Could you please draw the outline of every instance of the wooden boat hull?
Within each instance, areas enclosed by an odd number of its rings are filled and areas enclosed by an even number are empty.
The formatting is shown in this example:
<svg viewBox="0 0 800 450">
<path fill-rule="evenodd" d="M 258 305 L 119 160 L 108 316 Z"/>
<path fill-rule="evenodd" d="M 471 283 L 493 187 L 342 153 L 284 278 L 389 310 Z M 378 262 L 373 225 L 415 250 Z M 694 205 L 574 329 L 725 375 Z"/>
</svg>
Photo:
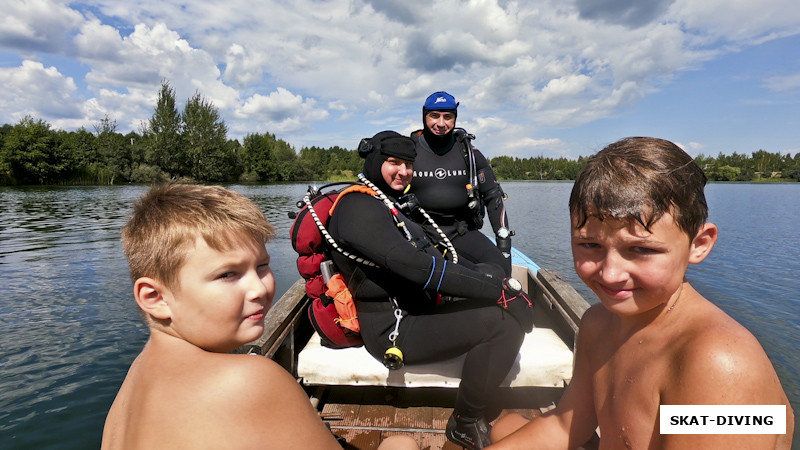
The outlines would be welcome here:
<svg viewBox="0 0 800 450">
<path fill-rule="evenodd" d="M 382 439 L 393 434 L 409 433 L 416 437 L 422 448 L 459 448 L 447 442 L 444 436 L 444 429 L 455 400 L 456 389 L 420 387 L 376 386 L 312 385 L 298 375 L 298 356 L 314 333 L 307 316 L 309 301 L 305 294 L 303 280 L 298 280 L 272 307 L 265 318 L 265 331 L 261 338 L 238 349 L 237 353 L 254 353 L 271 358 L 295 376 L 307 392 L 322 416 L 336 434 L 347 439 L 348 447 L 363 449 L 376 448 Z M 520 280 L 536 305 L 535 327 L 552 329 L 567 348 L 573 350 L 580 318 L 589 305 L 557 272 L 540 268 L 524 254 L 513 249 L 513 276 Z M 555 386 L 517 387 L 501 388 L 490 410 L 499 415 L 513 410 L 534 417 L 550 407 L 562 396 L 564 384 Z"/>
</svg>

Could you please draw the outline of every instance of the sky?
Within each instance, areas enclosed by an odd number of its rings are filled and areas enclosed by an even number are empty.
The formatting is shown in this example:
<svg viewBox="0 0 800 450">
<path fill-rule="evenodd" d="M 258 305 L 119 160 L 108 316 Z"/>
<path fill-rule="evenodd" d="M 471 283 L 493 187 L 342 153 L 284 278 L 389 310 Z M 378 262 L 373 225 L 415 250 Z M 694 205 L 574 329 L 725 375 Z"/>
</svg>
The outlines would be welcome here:
<svg viewBox="0 0 800 450">
<path fill-rule="evenodd" d="M 163 0 L 117 1 L 3 0 L 0 18 L 0 124 L 16 124 L 26 116 L 44 120 L 55 129 L 92 131 L 106 116 L 117 124 L 117 132 L 141 132 L 153 113 L 162 80 L 174 87 L 179 110 L 196 92 L 214 104 L 228 128 L 228 138 L 240 140 L 249 133 L 272 133 L 298 150 L 307 146 L 356 148 L 359 140 L 386 129 L 407 134 L 422 127 L 422 103 L 433 91 L 449 91 L 459 102 L 457 125 L 476 135 L 475 145 L 489 158 L 498 156 L 570 158 L 589 155 L 625 136 L 654 136 L 674 141 L 693 156 L 757 152 L 800 153 L 800 11 L 795 0 L 438 0 L 261 0 L 191 1 Z"/>
</svg>

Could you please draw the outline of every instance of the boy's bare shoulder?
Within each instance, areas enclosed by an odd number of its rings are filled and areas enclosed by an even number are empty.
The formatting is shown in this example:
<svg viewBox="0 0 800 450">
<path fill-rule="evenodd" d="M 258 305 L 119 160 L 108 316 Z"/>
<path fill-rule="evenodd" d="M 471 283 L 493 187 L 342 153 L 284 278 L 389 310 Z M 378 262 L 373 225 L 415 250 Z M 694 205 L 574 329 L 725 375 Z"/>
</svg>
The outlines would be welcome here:
<svg viewBox="0 0 800 450">
<path fill-rule="evenodd" d="M 247 393 L 248 398 L 258 395 L 263 396 L 280 395 L 286 395 L 287 388 L 294 390 L 299 388 L 296 382 L 286 370 L 270 359 L 256 355 L 226 354 L 211 354 L 217 361 L 213 362 L 216 370 L 212 370 L 205 382 L 217 386 L 217 394 L 221 401 L 226 401 L 234 396 Z M 241 402 L 241 397 L 234 397 L 237 402 Z M 220 392 L 224 390 L 224 395 Z"/>
<path fill-rule="evenodd" d="M 691 403 L 724 404 L 761 404 L 769 398 L 777 402 L 782 396 L 782 388 L 772 365 L 762 346 L 753 334 L 742 325 L 706 299 L 701 298 L 693 309 L 683 317 L 675 317 L 683 322 L 680 335 L 673 340 L 673 368 L 672 387 L 666 391 L 683 398 L 693 399 Z"/>
<path fill-rule="evenodd" d="M 607 332 L 613 318 L 613 314 L 606 309 L 601 303 L 595 303 L 586 310 L 581 318 L 579 326 L 579 335 L 586 339 L 591 339 L 587 342 L 592 342 L 592 338 L 596 336 L 598 337 Z"/>
<path fill-rule="evenodd" d="M 706 361 L 710 364 L 719 365 L 726 367 L 732 362 L 746 362 L 743 360 L 756 358 L 756 362 L 768 362 L 764 351 L 760 344 L 753 334 L 733 318 L 707 300 L 702 299 L 702 303 L 691 311 L 689 316 L 681 320 L 685 323 L 682 332 L 684 338 L 680 340 L 685 344 L 681 347 L 688 362 L 699 362 Z"/>
<path fill-rule="evenodd" d="M 334 448 L 336 443 L 312 406 L 306 394 L 296 381 L 287 371 L 270 359 L 255 355 L 227 354 L 211 354 L 214 360 L 210 366 L 208 375 L 202 382 L 200 388 L 203 392 L 198 399 L 197 410 L 214 411 L 205 425 L 224 431 L 224 436 L 214 436 L 224 439 L 226 447 L 251 447 L 254 442 L 263 443 L 269 442 L 277 447 L 314 448 Z"/>
</svg>

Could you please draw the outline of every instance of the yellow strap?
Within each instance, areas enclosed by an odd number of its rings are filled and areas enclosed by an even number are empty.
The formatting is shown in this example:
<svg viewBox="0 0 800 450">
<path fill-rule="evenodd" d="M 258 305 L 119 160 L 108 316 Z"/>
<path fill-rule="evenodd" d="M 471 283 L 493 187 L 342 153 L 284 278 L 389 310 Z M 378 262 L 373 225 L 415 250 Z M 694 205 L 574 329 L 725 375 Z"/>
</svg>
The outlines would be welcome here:
<svg viewBox="0 0 800 450">
<path fill-rule="evenodd" d="M 344 322 L 349 322 L 354 320 L 358 320 L 358 318 L 357 317 L 347 318 L 347 319 L 339 317 L 337 317 L 333 319 L 335 323 Z"/>
<path fill-rule="evenodd" d="M 343 190 L 338 196 L 334 203 L 331 207 L 329 211 L 329 215 L 332 215 L 341 198 L 346 194 L 353 192 L 358 192 L 374 196 L 378 195 L 376 192 L 367 186 L 359 184 L 355 184 Z"/>
</svg>

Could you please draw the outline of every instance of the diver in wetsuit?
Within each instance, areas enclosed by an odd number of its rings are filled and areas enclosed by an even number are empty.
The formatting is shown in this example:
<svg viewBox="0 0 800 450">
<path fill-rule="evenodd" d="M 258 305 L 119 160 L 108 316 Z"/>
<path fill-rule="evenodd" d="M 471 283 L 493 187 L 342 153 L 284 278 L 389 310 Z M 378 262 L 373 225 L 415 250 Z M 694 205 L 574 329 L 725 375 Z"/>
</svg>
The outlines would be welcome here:
<svg viewBox="0 0 800 450">
<path fill-rule="evenodd" d="M 447 425 L 447 438 L 467 448 L 482 448 L 489 443 L 489 425 L 484 415 L 487 404 L 513 364 L 525 333 L 531 329 L 533 322 L 533 308 L 516 280 L 506 278 L 499 268 L 488 264 L 485 271 L 468 261 L 456 263 L 443 257 L 419 224 L 409 220 L 401 204 L 414 204 L 402 192 L 411 180 L 416 151 L 413 140 L 391 131 L 384 131 L 361 143 L 358 151 L 365 159 L 361 180 L 384 195 L 378 197 L 360 192 L 341 196 L 334 208 L 328 227 L 329 233 L 343 250 L 373 263 L 369 266 L 338 251 L 332 252 L 332 258 L 355 300 L 364 346 L 374 358 L 385 361 L 387 350 L 395 347 L 402 352 L 402 362 L 409 365 L 444 360 L 466 354 L 454 411 Z M 440 295 L 468 299 L 439 304 Z M 396 340 L 390 341 L 390 334 L 397 331 Z M 512 299 L 504 308 L 501 299 Z M 399 322 L 394 310 L 402 311 Z"/>
<path fill-rule="evenodd" d="M 423 129 L 413 132 L 411 136 L 416 144 L 417 156 L 414 166 L 414 182 L 411 189 L 421 204 L 445 232 L 461 256 L 475 263 L 491 263 L 500 266 L 509 277 L 511 272 L 511 235 L 504 203 L 505 196 L 490 165 L 482 154 L 471 146 L 470 140 L 475 137 L 460 128 L 455 128 L 458 103 L 451 94 L 441 91 L 431 94 L 426 100 L 423 107 Z M 488 214 L 495 236 L 496 246 L 481 231 L 484 214 Z M 430 227 L 423 223 L 427 231 L 433 235 Z"/>
</svg>

